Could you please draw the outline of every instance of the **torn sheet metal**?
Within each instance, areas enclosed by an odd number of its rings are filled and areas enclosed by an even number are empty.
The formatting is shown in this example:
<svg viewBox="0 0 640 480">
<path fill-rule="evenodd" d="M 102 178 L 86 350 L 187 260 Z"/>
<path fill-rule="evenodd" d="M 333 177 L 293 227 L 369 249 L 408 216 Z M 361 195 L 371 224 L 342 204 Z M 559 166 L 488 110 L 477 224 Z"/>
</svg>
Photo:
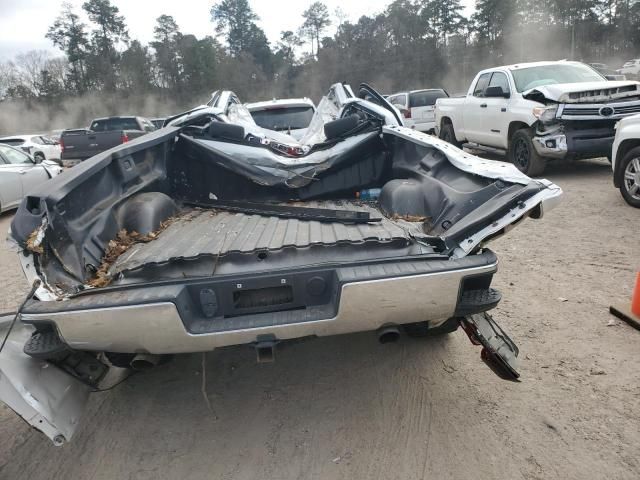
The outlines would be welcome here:
<svg viewBox="0 0 640 480">
<path fill-rule="evenodd" d="M 241 104 L 230 104 L 226 112 L 226 115 L 230 122 L 240 124 L 251 126 L 257 126 L 250 112 L 245 105 Z"/>
<path fill-rule="evenodd" d="M 200 117 L 208 116 L 221 117 L 224 113 L 221 109 L 204 105 L 201 105 L 190 110 L 169 118 L 165 122 L 165 126 L 183 126 L 191 122 Z"/>
<path fill-rule="evenodd" d="M 23 249 L 13 236 L 11 227 L 7 234 L 6 244 L 8 250 L 14 252 L 19 260 L 26 278 L 28 284 L 33 285 L 36 280 L 42 280 L 34 293 L 35 298 L 44 301 L 52 301 L 59 300 L 63 292 L 56 292 L 54 287 L 49 286 L 43 273 L 38 272 L 35 265 L 35 254 L 28 249 Z M 41 226 L 42 230 L 43 240 L 46 232 L 46 217 L 43 217 Z"/>
<path fill-rule="evenodd" d="M 600 82 L 588 82 L 557 84 L 548 85 L 536 87 L 523 93 L 523 98 L 535 97 L 537 92 L 549 100 L 561 103 L 587 103 L 604 102 L 636 96 L 640 95 L 640 83 L 635 81 L 604 81 Z"/>
<path fill-rule="evenodd" d="M 512 164 L 504 162 L 485 159 L 465 152 L 440 139 L 433 136 L 404 127 L 392 126 L 384 126 L 383 133 L 400 137 L 427 147 L 432 147 L 440 150 L 455 167 L 466 172 L 492 179 L 497 179 L 512 183 L 527 185 L 531 183 L 532 179 L 521 172 Z"/>
<path fill-rule="evenodd" d="M 53 178 L 58 175 L 63 171 L 62 167 L 56 162 L 51 160 L 43 160 L 40 164 L 46 171 L 50 178 Z"/>
<path fill-rule="evenodd" d="M 23 347 L 33 331 L 33 327 L 17 321 L 0 355 L 0 399 L 28 423 L 51 439 L 55 445 L 60 446 L 71 439 L 78 425 L 85 408 L 91 388 L 46 361 L 40 361 L 26 355 L 23 351 Z M 0 338 L 4 338 L 13 319 L 13 315 L 0 317 Z"/>
<path fill-rule="evenodd" d="M 545 212 L 554 208 L 559 204 L 563 192 L 561 188 L 547 180 L 540 180 L 547 188 L 534 196 L 520 203 L 503 216 L 472 235 L 459 242 L 459 246 L 454 250 L 454 256 L 458 258 L 464 257 L 479 246 L 485 239 L 489 238 L 494 241 L 497 235 L 501 232 L 505 233 L 524 217 L 530 216 L 535 207 L 540 205 L 540 219 Z"/>
<path fill-rule="evenodd" d="M 306 146 L 311 146 L 324 142 L 326 138 L 324 131 L 324 125 L 329 122 L 333 121 L 342 117 L 343 110 L 351 104 L 357 104 L 363 107 L 364 103 L 360 99 L 356 98 L 350 86 L 345 84 L 337 83 L 331 86 L 328 93 L 322 98 L 310 123 L 305 134 L 301 139 L 299 143 Z M 371 111 L 376 115 L 385 120 L 386 124 L 398 124 L 393 114 L 383 107 L 367 101 L 366 108 Z"/>
<path fill-rule="evenodd" d="M 304 136 L 301 138 L 299 143 L 303 145 L 312 145 L 324 142 L 326 139 L 324 132 L 324 125 L 338 118 L 341 106 L 335 98 L 327 95 L 321 99 Z"/>
<path fill-rule="evenodd" d="M 378 136 L 378 132 L 369 132 L 350 137 L 326 149 L 313 152 L 303 157 L 292 158 L 280 155 L 267 148 L 241 144 L 234 144 L 222 141 L 193 138 L 182 134 L 183 138 L 200 146 L 213 153 L 219 158 L 226 159 L 221 165 L 236 172 L 246 176 L 258 184 L 270 186 L 283 185 L 294 188 L 298 188 L 310 184 L 318 173 L 331 168 L 340 162 L 344 155 L 358 145 Z"/>
</svg>

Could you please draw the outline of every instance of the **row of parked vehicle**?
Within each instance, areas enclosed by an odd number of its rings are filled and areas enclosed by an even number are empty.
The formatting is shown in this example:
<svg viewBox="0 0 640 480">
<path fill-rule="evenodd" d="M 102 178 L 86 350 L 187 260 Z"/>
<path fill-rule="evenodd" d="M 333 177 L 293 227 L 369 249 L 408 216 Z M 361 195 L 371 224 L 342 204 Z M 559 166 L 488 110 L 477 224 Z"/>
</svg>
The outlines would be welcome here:
<svg viewBox="0 0 640 480">
<path fill-rule="evenodd" d="M 58 175 L 62 170 L 60 165 L 61 151 L 58 142 L 46 135 L 12 135 L 14 136 L 0 138 L 0 212 L 17 208 L 23 198 L 27 193 L 46 181 Z"/>
<path fill-rule="evenodd" d="M 383 98 L 400 117 L 403 125 L 419 132 L 431 133 L 458 147 L 466 145 L 476 149 L 503 152 L 511 163 L 528 176 L 541 176 L 548 162 L 589 158 L 606 157 L 612 162 L 614 184 L 630 205 L 640 207 L 640 138 L 638 134 L 640 118 L 633 115 L 640 113 L 640 85 L 637 81 L 613 80 L 601 64 L 585 64 L 578 62 L 561 61 L 528 63 L 491 68 L 478 73 L 464 96 L 450 97 L 446 90 L 437 88 L 397 92 Z M 118 116 L 94 119 L 87 128 L 63 130 L 58 140 L 44 135 L 18 135 L 0 139 L 0 143 L 14 147 L 31 156 L 32 161 L 16 153 L 0 156 L 4 164 L 0 170 L 19 169 L 18 175 L 26 175 L 23 189 L 6 187 L 0 195 L 0 209 L 15 208 L 37 175 L 45 180 L 55 169 L 50 166 L 33 168 L 45 160 L 83 160 L 151 132 L 171 122 L 171 118 L 148 119 L 140 116 Z M 283 146 L 309 142 L 306 134 L 316 111 L 316 105 L 309 98 L 277 99 L 245 104 L 232 91 L 216 91 L 207 104 L 192 110 L 197 111 L 202 108 L 219 108 L 232 119 L 249 120 L 258 127 L 277 133 Z M 18 161 L 19 167 L 9 167 Z"/>
</svg>

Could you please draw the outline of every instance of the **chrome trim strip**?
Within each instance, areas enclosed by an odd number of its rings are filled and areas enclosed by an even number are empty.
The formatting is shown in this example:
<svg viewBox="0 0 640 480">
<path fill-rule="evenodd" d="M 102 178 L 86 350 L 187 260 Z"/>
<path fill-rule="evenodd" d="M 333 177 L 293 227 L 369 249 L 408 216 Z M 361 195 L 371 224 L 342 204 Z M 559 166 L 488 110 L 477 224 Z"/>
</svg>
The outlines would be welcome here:
<svg viewBox="0 0 640 480">
<path fill-rule="evenodd" d="M 25 321 L 49 320 L 54 323 L 65 342 L 75 349 L 132 353 L 182 353 L 208 351 L 218 347 L 255 342 L 258 335 L 272 334 L 279 339 L 297 338 L 311 335 L 324 336 L 374 330 L 385 324 L 399 324 L 423 321 L 431 321 L 437 324 L 453 316 L 458 299 L 460 283 L 465 276 L 495 272 L 498 265 L 494 264 L 459 270 L 343 284 L 337 316 L 323 320 L 205 334 L 192 334 L 187 331 L 174 304 L 169 302 L 132 306 L 43 314 L 23 314 Z"/>
<path fill-rule="evenodd" d="M 576 103 L 561 105 L 557 114 L 557 118 L 565 120 L 596 120 L 619 119 L 639 113 L 640 113 L 640 101 L 629 101 L 625 102 L 599 103 L 588 103 L 582 104 Z M 607 116 L 600 115 L 600 111 L 605 107 L 613 108 L 614 114 Z"/>
</svg>

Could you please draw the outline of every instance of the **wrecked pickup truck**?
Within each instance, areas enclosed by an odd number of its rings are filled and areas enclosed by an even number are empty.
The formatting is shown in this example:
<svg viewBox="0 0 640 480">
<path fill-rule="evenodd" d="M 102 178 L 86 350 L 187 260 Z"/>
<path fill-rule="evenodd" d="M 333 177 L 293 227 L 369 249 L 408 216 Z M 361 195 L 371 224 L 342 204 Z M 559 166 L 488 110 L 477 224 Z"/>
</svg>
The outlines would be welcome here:
<svg viewBox="0 0 640 480">
<path fill-rule="evenodd" d="M 542 175 L 548 160 L 579 159 L 603 157 L 610 157 L 615 132 L 614 127 L 619 119 L 640 112 L 640 83 L 635 81 L 609 81 L 595 69 L 580 62 L 559 61 L 529 63 L 493 68 L 479 72 L 465 97 L 439 99 L 436 103 L 436 131 L 441 139 L 458 146 L 464 143 L 506 151 L 509 161 L 528 176 Z"/>
<path fill-rule="evenodd" d="M 254 346 L 259 361 L 272 360 L 278 342 L 304 337 L 376 331 L 380 342 L 396 341 L 402 331 L 414 337 L 451 333 L 461 325 L 475 344 L 482 346 L 482 359 L 502 377 L 515 380 L 518 349 L 487 312 L 497 305 L 502 295 L 490 287 L 498 258 L 485 244 L 528 217 L 537 218 L 558 202 L 562 190 L 546 180 L 532 180 L 509 164 L 479 159 L 435 138 L 403 127 L 400 113 L 364 83 L 356 96 L 348 85 L 336 84 L 322 101 L 303 143 L 288 144 L 271 138 L 250 122 L 231 123 L 227 111 L 206 105 L 170 121 L 164 128 L 90 159 L 30 195 L 22 203 L 11 227 L 10 239 L 17 247 L 25 274 L 33 287 L 0 354 L 0 398 L 59 445 L 71 439 L 90 389 L 103 388 L 110 373 L 122 367 L 151 367 L 164 355 L 207 351 L 224 346 L 246 344 Z"/>
</svg>

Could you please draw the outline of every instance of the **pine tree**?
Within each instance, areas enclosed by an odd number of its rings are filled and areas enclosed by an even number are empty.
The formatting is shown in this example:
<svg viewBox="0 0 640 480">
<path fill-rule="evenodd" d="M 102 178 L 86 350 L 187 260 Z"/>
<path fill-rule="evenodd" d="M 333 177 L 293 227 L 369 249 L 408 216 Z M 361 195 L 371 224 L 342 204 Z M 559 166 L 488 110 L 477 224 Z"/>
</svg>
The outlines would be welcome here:
<svg viewBox="0 0 640 480">
<path fill-rule="evenodd" d="M 69 62 L 68 85 L 73 92 L 80 93 L 85 92 L 87 88 L 86 75 L 86 60 L 88 53 L 88 48 L 89 44 L 87 34 L 85 30 L 86 25 L 81 22 L 79 17 L 73 10 L 71 3 L 64 3 L 60 14 L 49 28 L 45 37 L 49 39 L 65 53 Z"/>
</svg>

